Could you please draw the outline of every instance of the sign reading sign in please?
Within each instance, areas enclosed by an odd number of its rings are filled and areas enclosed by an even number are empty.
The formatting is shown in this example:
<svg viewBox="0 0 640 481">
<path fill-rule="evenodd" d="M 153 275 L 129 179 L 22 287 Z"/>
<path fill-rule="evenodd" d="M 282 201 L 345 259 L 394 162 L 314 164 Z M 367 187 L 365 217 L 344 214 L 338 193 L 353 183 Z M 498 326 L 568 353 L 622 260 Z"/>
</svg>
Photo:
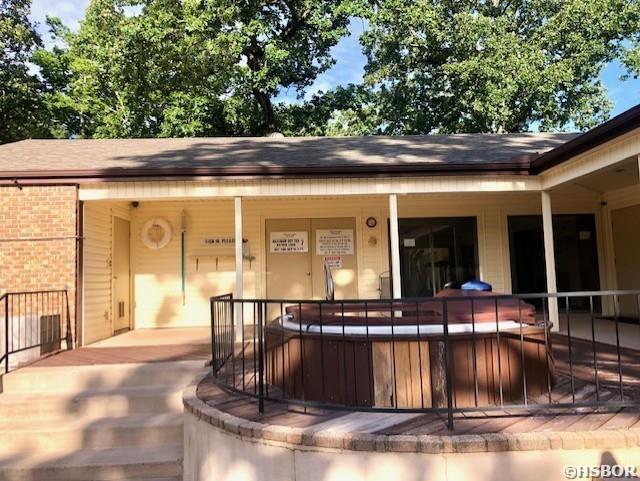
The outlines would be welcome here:
<svg viewBox="0 0 640 481">
<path fill-rule="evenodd" d="M 232 237 L 210 237 L 208 238 L 204 238 L 204 243 L 206 246 L 223 247 L 227 247 L 235 245 L 235 239 Z"/>
</svg>

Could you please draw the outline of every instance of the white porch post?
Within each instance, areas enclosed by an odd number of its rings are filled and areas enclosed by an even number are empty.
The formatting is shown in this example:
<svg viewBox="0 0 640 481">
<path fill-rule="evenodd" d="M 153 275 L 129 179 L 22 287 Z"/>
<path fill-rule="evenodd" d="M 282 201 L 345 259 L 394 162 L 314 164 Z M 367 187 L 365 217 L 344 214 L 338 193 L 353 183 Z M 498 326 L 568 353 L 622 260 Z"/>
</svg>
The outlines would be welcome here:
<svg viewBox="0 0 640 481">
<path fill-rule="evenodd" d="M 544 245 L 545 259 L 547 290 L 549 294 L 557 293 L 554 242 L 552 215 L 552 211 L 550 195 L 548 191 L 541 191 Z M 559 331 L 559 322 L 558 303 L 557 298 L 549 298 L 549 319 L 553 324 L 552 331 Z"/>
<path fill-rule="evenodd" d="M 235 246 L 235 288 L 234 297 L 237 299 L 243 299 L 243 241 L 242 218 L 242 197 L 234 197 L 234 204 Z M 243 305 L 239 303 L 235 305 L 235 312 L 236 338 L 241 338 L 241 330 L 243 327 Z"/>
<path fill-rule="evenodd" d="M 392 282 L 392 297 L 398 299 L 402 297 L 401 287 L 400 264 L 399 232 L 398 221 L 398 217 L 397 194 L 389 194 L 389 201 L 390 227 L 390 239 Z"/>
</svg>

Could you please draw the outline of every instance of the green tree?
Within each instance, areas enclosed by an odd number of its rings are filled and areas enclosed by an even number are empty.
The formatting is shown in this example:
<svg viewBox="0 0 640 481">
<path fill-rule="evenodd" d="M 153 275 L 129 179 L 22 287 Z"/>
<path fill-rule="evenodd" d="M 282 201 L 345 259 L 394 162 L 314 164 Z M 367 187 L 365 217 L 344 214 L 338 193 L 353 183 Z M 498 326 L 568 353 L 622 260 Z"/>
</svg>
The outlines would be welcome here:
<svg viewBox="0 0 640 481">
<path fill-rule="evenodd" d="M 47 21 L 53 42 L 52 46 L 48 49 L 41 47 L 35 50 L 30 61 L 39 68 L 39 75 L 41 82 L 42 115 L 46 117 L 46 122 L 49 135 L 58 138 L 65 138 L 82 130 L 82 121 L 69 94 L 72 76 L 70 64 L 71 60 L 68 51 L 61 42 L 69 38 L 70 32 L 58 18 L 47 17 Z"/>
<path fill-rule="evenodd" d="M 281 119 L 282 133 L 286 135 L 338 136 L 373 135 L 380 133 L 380 115 L 378 111 L 375 94 L 364 86 L 350 84 L 345 87 L 339 86 L 330 91 L 317 93 L 310 99 L 301 103 L 286 104 L 282 103 L 276 106 L 276 117 Z"/>
<path fill-rule="evenodd" d="M 79 134 L 83 136 L 116 137 L 189 136 L 215 131 L 214 123 L 222 107 L 221 97 L 228 85 L 230 61 L 225 59 L 222 46 L 213 41 L 203 41 L 195 35 L 198 26 L 188 22 L 193 19 L 187 3 L 164 0 L 151 1 L 138 15 L 131 15 L 127 9 L 133 2 L 117 0 L 92 0 L 77 34 L 65 35 L 69 47 L 67 51 L 59 52 L 57 57 L 64 56 L 72 74 L 66 95 L 77 114 L 80 126 Z"/>
<path fill-rule="evenodd" d="M 99 137 L 233 135 L 261 134 L 273 132 L 279 129 L 272 101 L 282 88 L 294 88 L 301 93 L 322 72 L 333 64 L 330 50 L 347 31 L 351 3 L 344 0 L 275 0 L 268 2 L 249 0 L 233 2 L 221 0 L 92 0 L 76 35 L 65 34 L 69 49 L 42 56 L 40 65 L 68 65 L 72 74 L 68 89 L 62 89 L 66 100 L 58 98 L 56 103 L 74 107 L 78 121 L 81 135 Z"/>
<path fill-rule="evenodd" d="M 621 79 L 626 80 L 632 76 L 636 79 L 640 77 L 640 31 L 635 36 L 628 44 L 624 46 L 622 61 L 623 65 L 627 68 L 627 74 L 623 75 Z"/>
<path fill-rule="evenodd" d="M 0 143 L 8 142 L 25 138 L 45 135 L 46 131 L 42 117 L 44 109 L 40 95 L 41 85 L 36 75 L 30 71 L 27 63 L 33 50 L 40 45 L 41 41 L 28 17 L 30 10 L 30 0 L 0 0 Z"/>
<path fill-rule="evenodd" d="M 263 113 L 263 131 L 270 132 L 277 130 L 277 121 L 274 114 L 272 100 L 281 88 L 294 88 L 301 91 L 313 83 L 318 74 L 335 64 L 329 50 L 347 33 L 352 4 L 344 0 L 277 0 L 266 2 L 253 0 L 235 1 L 237 10 L 234 16 L 239 22 L 236 30 L 241 48 L 241 59 L 246 61 L 246 68 L 242 69 L 242 81 L 253 94 Z M 211 18 L 216 19 L 218 7 L 208 8 Z"/>
<path fill-rule="evenodd" d="M 598 79 L 604 65 L 623 54 L 625 40 L 640 30 L 638 0 L 378 0 L 375 8 L 365 12 L 371 26 L 361 39 L 367 56 L 366 82 L 378 89 L 380 109 L 385 115 L 385 133 L 476 132 L 515 132 L 527 130 L 534 123 L 544 130 L 563 128 L 570 125 L 585 129 L 605 119 L 611 106 L 603 86 Z"/>
</svg>

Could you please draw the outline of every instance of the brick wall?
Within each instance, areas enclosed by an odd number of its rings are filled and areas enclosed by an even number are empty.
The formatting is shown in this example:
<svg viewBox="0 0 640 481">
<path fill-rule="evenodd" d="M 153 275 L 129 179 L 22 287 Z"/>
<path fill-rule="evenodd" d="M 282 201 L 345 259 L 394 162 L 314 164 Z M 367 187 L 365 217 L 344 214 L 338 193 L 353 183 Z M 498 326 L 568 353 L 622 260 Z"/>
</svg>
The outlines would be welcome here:
<svg viewBox="0 0 640 481">
<path fill-rule="evenodd" d="M 73 324 L 75 309 L 76 254 L 76 186 L 24 186 L 21 191 L 18 187 L 0 187 L 0 292 L 62 289 L 67 288 L 69 292 L 69 302 L 71 318 Z"/>
</svg>

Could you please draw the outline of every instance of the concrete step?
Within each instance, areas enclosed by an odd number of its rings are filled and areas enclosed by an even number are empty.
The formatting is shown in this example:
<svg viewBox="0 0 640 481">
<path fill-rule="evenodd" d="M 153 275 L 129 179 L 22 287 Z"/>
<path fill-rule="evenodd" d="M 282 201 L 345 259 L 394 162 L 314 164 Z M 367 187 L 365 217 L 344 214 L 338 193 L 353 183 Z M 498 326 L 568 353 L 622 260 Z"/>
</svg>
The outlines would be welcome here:
<svg viewBox="0 0 640 481">
<path fill-rule="evenodd" d="M 26 419 L 34 420 L 49 419 L 58 419 L 62 421 L 67 419 L 110 417 L 119 417 L 137 414 L 170 413 L 182 413 L 182 397 L 183 385 L 170 385 L 168 386 L 148 386 L 105 389 L 89 389 L 75 393 L 69 392 L 59 394 L 33 393 L 27 392 L 21 393 L 17 392 L 0 395 L 0 421 Z"/>
<path fill-rule="evenodd" d="M 0 422 L 0 452 L 17 451 L 25 452 L 38 451 L 55 451 L 61 448 L 78 450 L 85 449 L 97 449 L 113 447 L 142 446 L 181 445 L 183 438 L 183 421 L 181 413 L 168 413 L 166 414 L 156 414 L 136 415 L 116 418 L 80 419 L 63 422 L 56 420 L 47 421 L 7 420 Z"/>
<path fill-rule="evenodd" d="M 31 451 L 27 453 L 20 452 L 0 454 L 0 481 L 132 481 L 177 481 L 182 479 L 182 446 L 168 446 L 138 447 L 120 447 L 97 450 L 86 449 L 74 451 L 60 452 Z"/>
<path fill-rule="evenodd" d="M 81 366 L 43 367 L 27 367 L 13 372 L 3 377 L 3 388 L 5 393 L 30 392 L 79 392 L 89 389 L 108 389 L 137 386 L 187 385 L 204 366 L 204 361 L 177 361 L 171 362 L 136 364 L 116 364 Z"/>
</svg>

